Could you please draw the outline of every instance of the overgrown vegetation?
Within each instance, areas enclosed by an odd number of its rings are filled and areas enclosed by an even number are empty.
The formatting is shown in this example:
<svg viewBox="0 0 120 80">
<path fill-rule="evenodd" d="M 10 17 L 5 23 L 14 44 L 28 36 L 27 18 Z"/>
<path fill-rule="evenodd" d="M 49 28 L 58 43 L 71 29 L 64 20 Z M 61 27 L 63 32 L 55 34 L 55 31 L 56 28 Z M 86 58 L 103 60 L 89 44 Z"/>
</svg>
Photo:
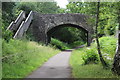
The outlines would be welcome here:
<svg viewBox="0 0 120 80">
<path fill-rule="evenodd" d="M 28 14 L 32 9 L 32 11 L 36 11 L 40 13 L 60 13 L 60 12 L 64 13 L 65 12 L 60 10 L 63 10 L 59 8 L 61 7 L 57 6 L 57 3 L 55 2 L 32 2 L 34 3 L 28 2 L 3 2 L 2 5 L 2 15 L 3 13 L 2 20 L 3 18 L 2 23 L 3 21 L 2 26 L 2 35 L 3 33 L 2 37 L 6 40 L 8 41 L 12 38 L 13 34 L 9 31 L 6 31 L 7 28 L 12 21 L 16 19 L 19 14 L 22 10 L 26 12 Z M 53 33 L 52 37 L 57 39 L 65 43 L 70 44 L 72 45 L 70 46 L 76 47 L 76 45 L 79 46 L 81 46 L 77 44 L 80 43 L 85 43 L 86 41 L 86 37 L 85 32 L 79 29 L 73 27 L 75 26 L 71 25 L 73 26 L 69 25 L 62 25 L 64 26 L 61 26 L 65 28 L 55 29 L 57 30 L 53 31 Z M 27 37 L 28 35 L 28 39 L 33 40 L 35 40 L 33 36 L 32 37 L 30 33 L 32 32 L 28 32 Z M 57 36 L 60 35 L 62 36 Z M 10 19 L 7 19 L 8 18 Z"/>
<path fill-rule="evenodd" d="M 52 38 L 50 44 L 52 46 L 53 46 L 58 49 L 62 50 L 71 49 L 79 46 L 85 44 L 84 42 L 80 41 L 76 41 L 70 44 L 66 43 L 56 39 Z"/>
<path fill-rule="evenodd" d="M 105 69 L 106 67 L 107 69 L 108 65 L 104 59 L 102 55 L 99 41 L 98 30 L 99 19 L 100 15 L 99 17 L 100 11 L 100 2 L 97 2 L 97 6 L 95 7 L 97 7 L 96 12 L 96 23 L 95 32 L 96 38 L 95 36 L 96 40 L 97 48 L 98 53 L 101 63 L 102 64 Z"/>
<path fill-rule="evenodd" d="M 52 38 L 51 43 L 50 41 L 50 45 L 51 45 L 58 49 L 63 50 L 69 49 L 68 44 L 67 44 L 56 39 Z"/>
<path fill-rule="evenodd" d="M 89 47 L 87 47 L 80 49 L 76 50 L 72 52 L 72 55 L 70 59 L 70 65 L 71 63 L 73 77 L 78 78 L 117 78 L 117 76 L 113 75 L 111 71 L 112 64 L 114 55 L 115 54 L 116 44 L 116 38 L 112 36 L 110 38 L 110 36 L 108 37 L 103 37 L 99 39 L 100 41 L 101 48 L 102 54 L 104 58 L 107 62 L 108 63 L 110 68 L 106 69 L 104 69 L 100 63 L 100 61 L 98 57 L 96 46 L 96 43 L 91 43 L 93 44 Z"/>
<path fill-rule="evenodd" d="M 14 40 L 12 39 L 8 42 L 7 43 L 4 39 L 2 42 L 3 55 L 2 65 L 3 63 L 2 68 L 2 73 L 3 71 L 2 76 L 4 78 L 23 78 L 25 77 L 33 71 L 39 67 L 51 57 L 59 52 L 59 50 L 49 47 L 43 46 L 42 45 L 35 42 L 28 41 Z"/>
<path fill-rule="evenodd" d="M 117 17 L 118 15 L 117 10 L 119 7 L 119 2 L 101 2 L 100 12 L 99 15 L 100 13 L 99 17 L 100 21 L 98 27 L 98 34 L 100 37 L 106 35 L 114 35 L 116 31 L 116 27 L 118 26 Z M 96 16 L 96 10 L 97 2 L 83 2 L 85 3 L 81 2 L 70 2 L 67 6 L 67 10 L 66 8 L 65 12 L 67 11 L 69 13 L 82 13 L 90 16 L 90 15 L 92 16 Z M 95 24 L 95 19 L 93 18 L 89 21 L 91 22 L 87 22 L 93 26 L 95 25 L 94 22 Z"/>
<path fill-rule="evenodd" d="M 75 44 L 76 46 L 79 42 L 81 44 L 77 45 L 80 46 L 83 42 L 83 44 L 87 41 L 86 38 L 87 37 L 86 32 L 85 32 L 81 29 L 76 28 L 75 29 L 76 25 L 72 25 L 68 24 L 64 25 L 65 24 L 61 25 L 55 28 L 51 29 L 48 33 L 50 36 L 63 42 L 70 45 L 70 43 L 72 47 L 72 45 L 76 47 Z"/>
<path fill-rule="evenodd" d="M 19 13 L 23 10 L 28 14 L 31 10 L 36 11 L 40 13 L 81 13 L 92 17 L 86 22 L 95 29 L 94 28 L 95 24 L 96 9 L 96 2 L 69 2 L 66 9 L 62 9 L 57 6 L 57 3 L 45 2 L 2 2 L 2 37 L 3 37 L 2 41 L 3 47 L 2 45 L 3 53 L 3 77 L 6 78 L 15 78 L 24 77 L 28 74 L 34 70 L 39 66 L 40 66 L 52 56 L 59 52 L 58 50 L 51 48 L 50 49 L 51 45 L 58 49 L 63 50 L 70 48 L 71 48 L 84 44 L 86 39 L 86 34 L 85 32 L 81 30 L 81 31 L 76 28 L 68 28 L 72 26 L 70 26 L 64 25 L 65 28 L 56 30 L 52 36 L 55 39 L 52 39 L 50 47 L 46 47 L 34 42 L 27 41 L 21 40 L 13 40 L 12 37 L 12 32 L 8 31 L 6 31 L 6 29 L 12 20 L 15 20 Z M 101 50 L 103 57 L 107 62 L 111 68 L 116 47 L 116 40 L 113 36 L 111 37 L 102 37 L 103 36 L 108 36 L 115 35 L 117 29 L 119 24 L 117 18 L 119 14 L 118 12 L 117 14 L 117 10 L 119 7 L 119 3 L 115 2 L 101 2 L 100 13 L 99 11 L 100 16 L 99 18 L 100 20 L 98 26 L 98 37 L 101 37 L 100 40 L 100 44 Z M 88 49 L 88 47 L 81 49 L 73 51 L 73 54 L 72 54 L 70 63 L 73 68 L 73 76 L 77 78 L 79 77 L 82 78 L 110 78 L 114 78 L 118 77 L 113 75 L 110 69 L 104 70 L 100 64 L 100 62 L 96 49 L 96 43 L 93 43 Z M 33 40 L 31 35 L 29 34 L 31 38 L 29 39 Z M 48 53 L 47 49 L 48 50 L 50 51 Z M 93 36 L 94 38 L 94 35 L 90 35 Z"/>
</svg>

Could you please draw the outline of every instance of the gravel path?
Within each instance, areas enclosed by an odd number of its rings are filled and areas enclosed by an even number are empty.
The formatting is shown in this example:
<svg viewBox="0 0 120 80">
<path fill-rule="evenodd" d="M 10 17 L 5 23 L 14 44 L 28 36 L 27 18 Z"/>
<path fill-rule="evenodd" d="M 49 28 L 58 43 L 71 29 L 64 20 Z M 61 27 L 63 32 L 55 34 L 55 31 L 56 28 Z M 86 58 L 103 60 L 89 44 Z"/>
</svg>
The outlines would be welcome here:
<svg viewBox="0 0 120 80">
<path fill-rule="evenodd" d="M 69 60 L 72 50 L 65 50 L 67 51 L 62 51 L 62 52 L 56 55 L 51 58 L 46 62 L 39 68 L 26 78 L 70 78 L 71 76 L 71 69 L 69 65 Z"/>
</svg>

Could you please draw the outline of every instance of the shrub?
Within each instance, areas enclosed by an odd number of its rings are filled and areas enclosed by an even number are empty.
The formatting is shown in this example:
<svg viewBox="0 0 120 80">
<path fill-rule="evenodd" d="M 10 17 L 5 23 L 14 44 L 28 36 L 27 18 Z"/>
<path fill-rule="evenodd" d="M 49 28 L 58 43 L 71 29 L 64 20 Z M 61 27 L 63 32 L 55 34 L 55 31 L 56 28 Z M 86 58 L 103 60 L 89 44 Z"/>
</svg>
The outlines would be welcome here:
<svg viewBox="0 0 120 80">
<path fill-rule="evenodd" d="M 115 55 L 116 45 L 116 41 L 117 39 L 113 36 L 106 36 L 108 37 L 105 36 L 103 37 L 102 37 L 98 40 L 100 40 L 100 44 L 101 50 L 103 57 L 107 63 L 111 64 L 112 60 L 113 62 L 114 53 Z M 80 51 L 82 54 L 82 58 L 84 62 L 83 64 L 86 64 L 95 63 L 95 64 L 99 62 L 98 51 L 97 53 L 96 43 L 92 43 L 90 47 L 88 48 L 84 48 L 81 50 Z"/>
<path fill-rule="evenodd" d="M 5 30 L 3 26 L 2 29 L 2 38 L 4 38 L 7 42 L 13 37 L 13 33 L 9 30 Z"/>
<path fill-rule="evenodd" d="M 98 55 L 95 49 L 96 48 L 85 48 L 83 53 L 82 58 L 84 61 L 83 65 L 84 64 L 88 64 L 93 63 L 97 64 L 99 61 Z"/>
<path fill-rule="evenodd" d="M 106 36 L 100 38 L 100 43 L 101 49 L 104 59 L 108 62 L 110 63 L 108 64 L 112 64 L 114 56 L 116 49 L 116 44 L 117 38 L 116 38 L 113 36 L 109 36 L 105 37 Z"/>
<path fill-rule="evenodd" d="M 20 53 L 27 50 L 27 42 L 19 40 L 10 39 L 8 43 L 7 41 L 3 39 L 2 42 L 2 44 L 3 56 L 11 54 Z"/>
<path fill-rule="evenodd" d="M 105 54 L 106 54 L 106 53 L 112 57 L 114 57 L 115 52 L 116 48 L 116 43 L 117 39 L 115 37 L 111 36 L 111 38 L 109 35 L 108 37 L 104 37 L 100 38 L 100 43 L 102 52 Z"/>
<path fill-rule="evenodd" d="M 64 50 L 68 49 L 68 48 L 67 44 L 64 43 L 56 39 L 53 39 L 52 37 L 50 44 L 56 48 L 61 49 L 59 50 Z"/>
<path fill-rule="evenodd" d="M 86 44 L 82 41 L 76 41 L 72 43 L 69 45 L 73 48 L 74 48 L 81 45 Z"/>
</svg>

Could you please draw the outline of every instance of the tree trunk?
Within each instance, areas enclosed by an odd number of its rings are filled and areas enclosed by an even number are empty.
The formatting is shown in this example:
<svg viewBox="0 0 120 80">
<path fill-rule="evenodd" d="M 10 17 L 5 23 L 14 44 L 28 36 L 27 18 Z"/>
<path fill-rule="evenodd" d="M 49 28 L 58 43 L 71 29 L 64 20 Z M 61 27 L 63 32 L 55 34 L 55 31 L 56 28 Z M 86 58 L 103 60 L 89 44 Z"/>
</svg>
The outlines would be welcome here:
<svg viewBox="0 0 120 80">
<path fill-rule="evenodd" d="M 112 69 L 114 73 L 120 75 L 120 7 L 118 5 L 119 10 L 118 8 L 118 20 L 119 26 L 118 30 L 119 28 L 118 33 L 118 40 L 117 44 L 116 53 L 114 58 L 113 67 Z"/>
<path fill-rule="evenodd" d="M 99 39 L 98 34 L 98 29 L 97 31 L 99 20 L 99 14 L 100 2 L 98 1 L 97 7 L 97 11 L 96 24 L 96 32 L 95 30 L 96 36 L 97 48 L 100 59 L 101 63 L 102 63 L 103 67 L 107 67 L 107 64 L 103 58 L 101 53 L 99 41 L 98 37 Z"/>
</svg>

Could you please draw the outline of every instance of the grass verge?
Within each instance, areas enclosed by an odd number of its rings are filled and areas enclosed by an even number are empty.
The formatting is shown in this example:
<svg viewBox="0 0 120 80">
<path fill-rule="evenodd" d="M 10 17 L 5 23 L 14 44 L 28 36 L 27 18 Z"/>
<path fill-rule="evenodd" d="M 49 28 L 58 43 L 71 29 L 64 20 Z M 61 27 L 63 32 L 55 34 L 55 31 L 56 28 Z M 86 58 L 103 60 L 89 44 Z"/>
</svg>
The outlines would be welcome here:
<svg viewBox="0 0 120 80">
<path fill-rule="evenodd" d="M 90 54 L 96 53 L 97 56 L 96 43 L 94 43 L 89 47 L 82 48 L 74 51 L 73 50 L 70 60 L 70 64 L 72 68 L 72 74 L 74 78 L 120 78 L 120 77 L 117 76 L 112 74 L 112 73 L 111 69 L 103 69 L 102 64 L 101 66 L 100 62 L 96 63 L 96 64 L 94 63 L 84 64 L 85 61 L 84 61 L 83 57 L 89 57 L 87 58 L 91 57 Z M 113 37 L 104 37 L 100 38 L 100 41 L 102 53 L 104 58 L 110 65 L 111 66 L 113 59 L 113 55 L 115 52 L 116 39 Z M 108 50 L 110 51 L 107 51 Z"/>
<path fill-rule="evenodd" d="M 8 43 L 3 40 L 3 57 L 4 57 L 2 61 L 2 77 L 5 78 L 23 78 L 25 77 L 33 71 L 39 67 L 51 57 L 58 53 L 60 51 L 58 50 L 57 50 L 48 46 L 48 47 L 40 45 L 40 44 L 34 42 L 26 41 L 14 40 L 10 40 Z M 9 55 L 14 55 L 12 56 Z M 6 57 L 7 56 L 9 57 Z"/>
</svg>

